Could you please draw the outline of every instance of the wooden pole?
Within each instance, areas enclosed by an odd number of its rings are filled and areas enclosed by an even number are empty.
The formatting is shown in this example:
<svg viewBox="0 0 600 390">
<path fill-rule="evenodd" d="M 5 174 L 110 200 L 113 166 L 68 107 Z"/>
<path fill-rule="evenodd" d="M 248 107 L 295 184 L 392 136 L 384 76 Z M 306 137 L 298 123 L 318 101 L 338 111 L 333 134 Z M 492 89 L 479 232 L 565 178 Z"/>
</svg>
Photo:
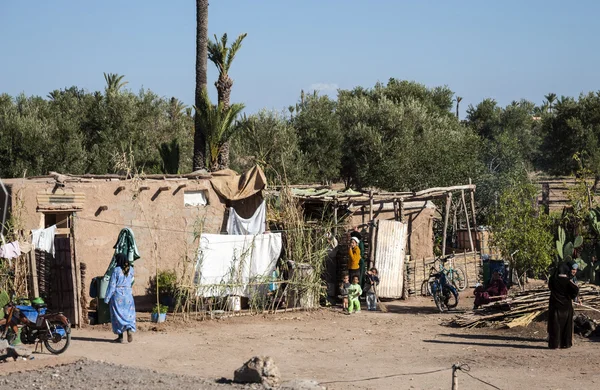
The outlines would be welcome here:
<svg viewBox="0 0 600 390">
<path fill-rule="evenodd" d="M 475 252 L 475 250 L 473 240 L 470 223 L 469 219 L 468 210 L 466 204 L 465 195 L 464 190 L 461 190 L 461 198 L 463 206 L 464 207 L 467 226 L 468 233 L 471 252 Z"/>
<path fill-rule="evenodd" d="M 404 200 L 402 199 L 400 199 L 399 204 L 399 219 L 402 223 L 403 222 L 405 221 L 404 216 Z"/>
<path fill-rule="evenodd" d="M 365 206 L 362 206 L 361 208 L 362 224 L 363 226 L 365 223 Z"/>
<path fill-rule="evenodd" d="M 449 215 L 451 204 L 452 197 L 452 193 L 448 193 L 446 196 L 446 204 L 445 209 L 443 233 L 442 244 L 442 256 L 445 256 L 446 252 L 446 244 L 447 232 Z"/>
<path fill-rule="evenodd" d="M 458 367 L 457 365 L 453 365 L 452 368 L 452 390 L 458 390 L 458 374 L 457 376 Z"/>
<path fill-rule="evenodd" d="M 548 215 L 549 213 L 549 206 L 550 188 L 549 183 L 543 183 L 542 186 L 542 204 L 544 209 L 544 213 Z"/>
<path fill-rule="evenodd" d="M 39 297 L 39 284 L 38 277 L 36 260 L 35 251 L 35 247 L 32 247 L 31 251 L 28 254 L 28 258 L 30 263 L 31 281 L 31 294 L 34 296 L 31 298 L 35 298 Z"/>
<path fill-rule="evenodd" d="M 369 193 L 369 218 L 370 230 L 369 253 L 369 263 L 367 268 L 374 267 L 375 237 L 375 225 L 373 219 L 374 215 L 373 210 L 373 192 L 372 189 Z"/>
<path fill-rule="evenodd" d="M 471 207 L 473 226 L 473 228 L 475 232 L 475 248 L 479 247 L 479 251 L 483 250 L 482 249 L 481 245 L 477 231 L 476 212 L 475 205 L 475 198 L 474 194 L 475 190 L 470 189 L 472 190 L 469 190 L 470 193 Z M 469 184 L 471 184 L 471 179 L 469 179 Z"/>
<path fill-rule="evenodd" d="M 369 191 L 369 222 L 372 222 L 373 220 L 373 191 Z"/>
<path fill-rule="evenodd" d="M 337 197 L 334 197 L 334 237 L 337 237 L 337 233 L 338 217 L 338 204 Z"/>
<path fill-rule="evenodd" d="M 394 217 L 395 221 L 399 221 L 400 218 L 399 217 L 398 203 L 396 199 L 393 199 L 394 215 Z"/>
</svg>

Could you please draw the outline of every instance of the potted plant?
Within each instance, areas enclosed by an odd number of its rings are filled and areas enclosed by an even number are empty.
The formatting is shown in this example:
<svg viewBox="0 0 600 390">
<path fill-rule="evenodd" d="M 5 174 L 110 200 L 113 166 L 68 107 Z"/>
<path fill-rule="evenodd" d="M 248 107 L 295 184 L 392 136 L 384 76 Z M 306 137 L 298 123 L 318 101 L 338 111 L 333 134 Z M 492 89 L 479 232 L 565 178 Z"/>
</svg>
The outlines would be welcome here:
<svg viewBox="0 0 600 390">
<path fill-rule="evenodd" d="M 151 321 L 155 323 L 159 323 L 167 321 L 166 320 L 166 318 L 168 307 L 164 305 L 156 304 L 153 309 L 151 315 Z"/>
</svg>

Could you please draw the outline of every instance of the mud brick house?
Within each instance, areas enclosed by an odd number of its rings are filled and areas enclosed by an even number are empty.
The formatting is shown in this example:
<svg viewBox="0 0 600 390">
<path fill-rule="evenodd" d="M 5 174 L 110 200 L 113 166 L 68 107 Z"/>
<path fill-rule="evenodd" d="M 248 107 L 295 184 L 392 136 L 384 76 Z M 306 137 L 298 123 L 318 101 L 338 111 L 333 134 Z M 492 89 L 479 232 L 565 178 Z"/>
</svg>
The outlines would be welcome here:
<svg viewBox="0 0 600 390">
<path fill-rule="evenodd" d="M 227 208 L 232 206 L 241 217 L 251 216 L 262 201 L 262 191 L 267 184 L 261 169 L 256 167 L 242 177 L 230 170 L 212 173 L 196 173 L 185 175 L 151 175 L 131 177 L 115 175 L 85 175 L 79 176 L 56 174 L 46 176 L 2 180 L 8 194 L 8 213 L 17 224 L 24 241 L 31 241 L 31 230 L 56 226 L 55 257 L 39 250 L 32 251 L 20 260 L 28 263 L 30 278 L 30 295 L 49 297 L 47 302 L 52 309 L 64 311 L 75 325 L 82 323 L 82 302 L 89 302 L 89 286 L 93 277 L 104 275 L 114 252 L 113 247 L 122 228 L 128 227 L 133 231 L 141 257 L 135 264 L 136 280 L 133 289 L 136 300 L 143 300 L 151 278 L 157 270 L 176 269 L 184 262 L 194 260 L 198 247 L 197 237 L 202 233 L 220 233 L 226 228 Z M 0 195 L 0 208 L 4 208 L 4 196 L 3 191 Z"/>
</svg>

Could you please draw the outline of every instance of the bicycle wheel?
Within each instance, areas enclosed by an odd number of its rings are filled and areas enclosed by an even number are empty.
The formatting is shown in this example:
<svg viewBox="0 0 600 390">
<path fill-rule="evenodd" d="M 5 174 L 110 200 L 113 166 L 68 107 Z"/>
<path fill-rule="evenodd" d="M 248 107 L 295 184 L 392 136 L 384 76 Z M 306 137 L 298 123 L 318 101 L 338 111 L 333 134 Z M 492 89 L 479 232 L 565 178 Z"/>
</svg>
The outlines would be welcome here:
<svg viewBox="0 0 600 390">
<path fill-rule="evenodd" d="M 460 291 L 464 291 L 467 287 L 468 286 L 468 282 L 466 278 L 465 273 L 462 268 L 457 267 L 452 269 L 451 279 L 451 283 Z"/>
<path fill-rule="evenodd" d="M 421 286 L 421 295 L 424 296 L 431 296 L 431 290 L 430 283 L 427 281 L 429 280 L 424 280 Z"/>
<path fill-rule="evenodd" d="M 445 288 L 444 286 L 444 304 L 448 309 L 452 309 L 456 307 L 458 304 L 459 299 L 457 291 L 454 289 L 446 286 Z"/>
</svg>

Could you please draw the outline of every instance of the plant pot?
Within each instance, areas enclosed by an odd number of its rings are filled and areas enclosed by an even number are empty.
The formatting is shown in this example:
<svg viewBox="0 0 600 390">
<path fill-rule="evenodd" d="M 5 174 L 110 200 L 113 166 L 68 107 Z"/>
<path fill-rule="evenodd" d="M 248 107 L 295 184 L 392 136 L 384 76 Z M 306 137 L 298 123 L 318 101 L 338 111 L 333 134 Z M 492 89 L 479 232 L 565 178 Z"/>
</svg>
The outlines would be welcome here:
<svg viewBox="0 0 600 390">
<path fill-rule="evenodd" d="M 155 323 L 161 323 L 166 321 L 166 318 L 167 314 L 165 313 L 151 313 L 151 321 Z"/>
</svg>

